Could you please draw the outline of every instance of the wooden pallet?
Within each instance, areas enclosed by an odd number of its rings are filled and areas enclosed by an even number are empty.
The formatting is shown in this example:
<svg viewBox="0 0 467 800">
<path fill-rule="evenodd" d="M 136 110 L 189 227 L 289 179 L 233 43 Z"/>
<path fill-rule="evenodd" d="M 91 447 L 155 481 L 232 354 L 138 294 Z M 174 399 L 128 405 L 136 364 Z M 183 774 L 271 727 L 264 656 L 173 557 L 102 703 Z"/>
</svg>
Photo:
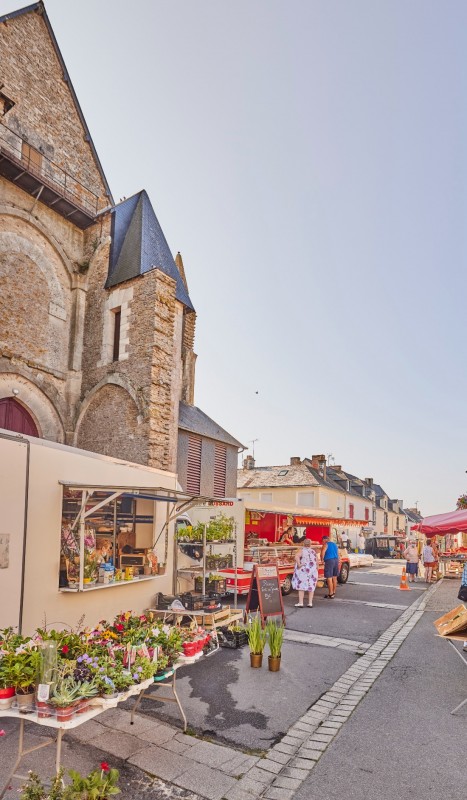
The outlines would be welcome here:
<svg viewBox="0 0 467 800">
<path fill-rule="evenodd" d="M 231 608 L 229 605 L 223 606 L 220 610 L 198 616 L 194 613 L 198 623 L 206 627 L 212 627 L 219 624 L 226 625 L 243 617 L 243 612 L 241 609 L 237 610 Z"/>
</svg>

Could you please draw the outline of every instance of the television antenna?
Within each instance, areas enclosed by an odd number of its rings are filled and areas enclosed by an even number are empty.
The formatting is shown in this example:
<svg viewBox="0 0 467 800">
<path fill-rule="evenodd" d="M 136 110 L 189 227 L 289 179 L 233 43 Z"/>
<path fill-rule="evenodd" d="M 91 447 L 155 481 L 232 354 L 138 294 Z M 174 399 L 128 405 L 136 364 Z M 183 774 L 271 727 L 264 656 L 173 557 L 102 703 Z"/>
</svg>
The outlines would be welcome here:
<svg viewBox="0 0 467 800">
<path fill-rule="evenodd" d="M 255 442 L 259 441 L 258 437 L 257 439 L 249 440 L 250 445 L 251 443 L 252 445 L 252 456 L 254 459 L 255 453 Z"/>
</svg>

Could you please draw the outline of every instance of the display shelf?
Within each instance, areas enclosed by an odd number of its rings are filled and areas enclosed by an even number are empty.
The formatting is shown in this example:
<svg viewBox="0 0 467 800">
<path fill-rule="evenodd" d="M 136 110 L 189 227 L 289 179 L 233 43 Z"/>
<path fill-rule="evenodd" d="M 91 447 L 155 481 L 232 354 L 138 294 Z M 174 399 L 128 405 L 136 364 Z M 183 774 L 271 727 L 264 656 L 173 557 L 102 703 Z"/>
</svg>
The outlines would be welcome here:
<svg viewBox="0 0 467 800">
<path fill-rule="evenodd" d="M 96 590 L 113 588 L 118 586 L 139 584 L 140 583 L 157 579 L 161 575 L 153 575 L 149 576 L 145 576 L 138 578 L 134 578 L 131 580 L 114 581 L 113 583 L 105 584 L 96 584 L 88 587 L 84 587 L 82 591 L 87 592 Z M 58 592 L 69 593 L 76 593 L 81 590 L 78 588 L 60 587 Z"/>
</svg>

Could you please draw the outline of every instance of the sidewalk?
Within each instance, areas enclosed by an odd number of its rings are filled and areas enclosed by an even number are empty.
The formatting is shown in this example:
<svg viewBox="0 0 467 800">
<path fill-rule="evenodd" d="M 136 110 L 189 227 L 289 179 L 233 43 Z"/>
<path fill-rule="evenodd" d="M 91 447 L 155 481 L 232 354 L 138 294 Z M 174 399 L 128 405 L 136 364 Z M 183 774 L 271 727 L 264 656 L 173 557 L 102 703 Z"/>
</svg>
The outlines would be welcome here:
<svg viewBox="0 0 467 800">
<path fill-rule="evenodd" d="M 449 712 L 467 696 L 467 670 L 448 644 L 435 636 L 434 620 L 460 603 L 457 598 L 459 581 L 444 580 L 430 597 L 423 615 L 398 652 L 326 752 L 316 764 L 310 775 L 295 793 L 294 800 L 307 800 L 311 797 L 324 797 L 328 800 L 342 800 L 343 796 L 357 800 L 391 800 L 395 797 L 413 800 L 448 797 L 452 800 L 465 800 L 465 736 L 467 721 L 467 704 L 454 717 Z"/>
</svg>

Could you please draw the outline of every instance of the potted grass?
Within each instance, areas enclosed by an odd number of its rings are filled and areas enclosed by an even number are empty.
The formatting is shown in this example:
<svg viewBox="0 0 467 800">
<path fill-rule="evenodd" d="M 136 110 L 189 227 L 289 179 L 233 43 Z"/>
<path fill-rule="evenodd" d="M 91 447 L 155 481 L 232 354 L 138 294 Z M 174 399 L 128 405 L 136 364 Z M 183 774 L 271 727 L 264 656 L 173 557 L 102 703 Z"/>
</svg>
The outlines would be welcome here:
<svg viewBox="0 0 467 800">
<path fill-rule="evenodd" d="M 260 668 L 262 664 L 263 653 L 266 641 L 266 632 L 263 628 L 260 616 L 257 614 L 247 629 L 247 634 L 250 651 L 250 664 L 252 668 Z"/>
<path fill-rule="evenodd" d="M 281 663 L 281 652 L 285 627 L 282 623 L 278 624 L 271 618 L 267 620 L 266 631 L 270 654 L 268 657 L 268 667 L 270 671 L 279 671 Z"/>
</svg>

